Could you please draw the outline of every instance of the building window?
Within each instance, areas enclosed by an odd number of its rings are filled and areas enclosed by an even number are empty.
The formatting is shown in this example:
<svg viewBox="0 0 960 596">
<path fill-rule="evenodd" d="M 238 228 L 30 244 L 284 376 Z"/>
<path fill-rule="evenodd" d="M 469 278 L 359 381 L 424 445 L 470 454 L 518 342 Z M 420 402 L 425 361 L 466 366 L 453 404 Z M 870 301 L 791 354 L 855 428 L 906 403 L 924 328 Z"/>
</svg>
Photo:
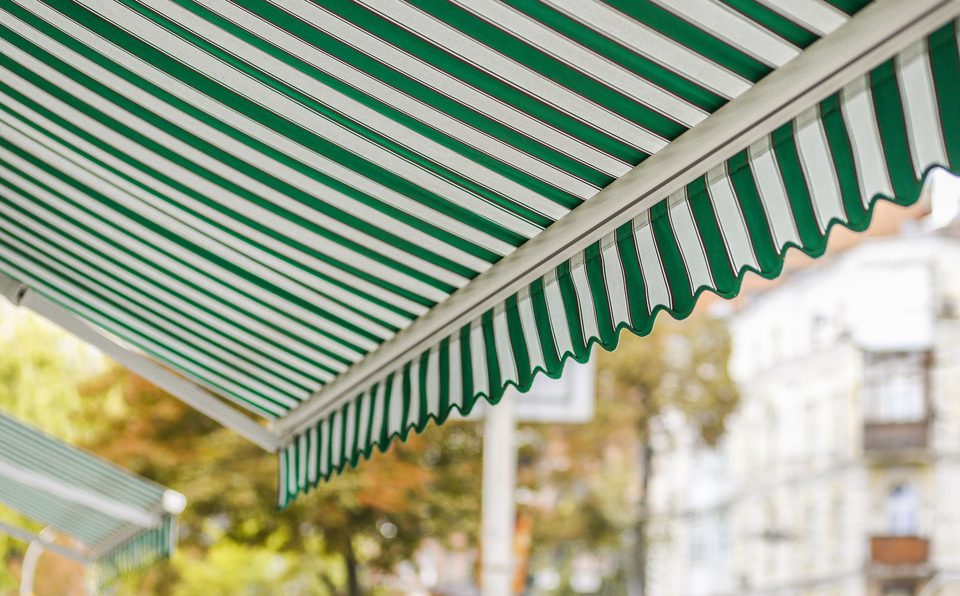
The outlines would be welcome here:
<svg viewBox="0 0 960 596">
<path fill-rule="evenodd" d="M 863 390 L 864 415 L 866 421 L 878 423 L 892 423 L 915 422 L 923 420 L 926 413 L 925 401 L 926 385 L 926 352 L 892 352 L 890 353 L 870 353 L 866 354 Z"/>
<path fill-rule="evenodd" d="M 690 556 L 691 563 L 697 564 L 716 565 L 725 559 L 729 548 L 729 530 L 726 511 L 722 509 L 715 509 L 695 513 L 691 519 Z"/>
<path fill-rule="evenodd" d="M 887 506 L 888 534 L 895 536 L 917 536 L 917 519 L 918 501 L 916 491 L 913 486 L 906 484 L 901 484 L 893 487 L 888 494 Z"/>
</svg>

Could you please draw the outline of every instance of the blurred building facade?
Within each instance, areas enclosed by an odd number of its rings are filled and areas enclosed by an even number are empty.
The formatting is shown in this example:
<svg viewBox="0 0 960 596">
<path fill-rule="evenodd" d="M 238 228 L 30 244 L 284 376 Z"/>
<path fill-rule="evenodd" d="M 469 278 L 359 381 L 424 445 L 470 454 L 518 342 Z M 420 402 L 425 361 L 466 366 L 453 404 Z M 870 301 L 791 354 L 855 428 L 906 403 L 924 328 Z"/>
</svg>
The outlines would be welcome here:
<svg viewBox="0 0 960 596">
<path fill-rule="evenodd" d="M 664 418 L 657 434 L 650 497 L 651 520 L 647 584 L 650 595 L 800 594 L 859 596 L 917 594 L 932 580 L 944 587 L 930 594 L 960 594 L 960 225 L 930 218 L 893 237 L 871 238 L 831 259 L 794 273 L 769 290 L 751 295 L 745 306 L 730 314 L 733 354 L 730 367 L 741 389 L 741 403 L 720 446 L 711 450 L 700 445 L 678 419 Z"/>
</svg>

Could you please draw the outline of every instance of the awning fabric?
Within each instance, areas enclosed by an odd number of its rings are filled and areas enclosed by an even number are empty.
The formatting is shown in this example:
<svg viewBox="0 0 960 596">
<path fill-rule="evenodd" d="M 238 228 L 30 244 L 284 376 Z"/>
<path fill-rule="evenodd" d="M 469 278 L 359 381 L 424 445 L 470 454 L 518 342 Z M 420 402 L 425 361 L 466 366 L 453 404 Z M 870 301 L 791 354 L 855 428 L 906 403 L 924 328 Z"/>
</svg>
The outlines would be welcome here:
<svg viewBox="0 0 960 596">
<path fill-rule="evenodd" d="M 867 227 L 876 200 L 886 199 L 905 206 L 917 201 L 930 168 L 960 164 L 960 137 L 955 133 L 960 115 L 956 100 L 960 75 L 956 22 L 856 80 L 737 155 L 686 185 L 685 189 L 632 220 L 432 348 L 403 363 L 354 400 L 350 400 L 297 438 L 281 456 L 286 500 L 388 444 L 394 436 L 422 430 L 431 417 L 441 422 L 455 409 L 467 411 L 483 396 L 496 403 L 510 384 L 525 392 L 537 371 L 559 377 L 567 357 L 586 362 L 595 343 L 610 351 L 616 346 L 621 328 L 643 335 L 649 333 L 659 310 L 681 319 L 689 315 L 699 294 L 708 290 L 725 297 L 734 297 L 747 270 L 772 279 L 782 271 L 785 248 L 794 247 L 814 257 L 824 254 L 830 229 L 837 224 L 859 231 Z"/>
<path fill-rule="evenodd" d="M 108 581 L 118 574 L 145 566 L 172 553 L 176 542 L 176 519 L 171 510 L 171 496 L 175 497 L 175 509 L 182 509 L 182 497 L 166 488 L 118 468 L 98 458 L 55 439 L 0 412 L 0 503 L 31 519 L 72 538 L 83 545 L 84 557 L 97 566 L 99 581 Z"/>
<path fill-rule="evenodd" d="M 281 504 L 380 446 L 483 398 L 496 402 L 508 384 L 526 388 L 537 370 L 556 377 L 565 358 L 585 359 L 592 342 L 611 348 L 621 327 L 644 334 L 659 310 L 685 316 L 701 290 L 733 295 L 745 269 L 775 276 L 786 245 L 819 255 L 833 222 L 862 230 L 876 197 L 912 203 L 927 167 L 955 165 L 956 109 L 945 109 L 957 86 L 956 24 L 949 24 L 749 147 L 637 216 L 623 216 L 616 232 L 590 246 L 465 326 L 382 365 L 347 396 L 331 389 L 399 337 L 466 292 L 531 240 L 535 240 L 679 138 L 709 124 L 713 114 L 850 22 L 869 2 L 858 0 L 615 0 L 477 1 L 303 0 L 79 0 L 68 2 L 13 1 L 0 10 L 0 272 L 200 385 L 274 423 L 280 434 Z"/>
</svg>

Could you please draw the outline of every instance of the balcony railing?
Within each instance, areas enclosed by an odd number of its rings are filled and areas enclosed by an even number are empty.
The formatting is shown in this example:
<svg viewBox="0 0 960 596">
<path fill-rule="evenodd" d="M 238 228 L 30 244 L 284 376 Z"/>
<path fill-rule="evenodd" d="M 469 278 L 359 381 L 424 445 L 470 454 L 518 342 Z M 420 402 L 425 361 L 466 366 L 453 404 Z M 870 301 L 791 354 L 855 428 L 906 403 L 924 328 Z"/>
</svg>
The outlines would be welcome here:
<svg viewBox="0 0 960 596">
<path fill-rule="evenodd" d="M 929 421 L 925 420 L 909 422 L 865 422 L 863 430 L 863 446 L 865 452 L 886 454 L 907 450 L 922 450 L 927 448 L 929 444 Z"/>
<path fill-rule="evenodd" d="M 929 554 L 929 541 L 925 538 L 914 536 L 874 536 L 870 540 L 871 563 L 878 565 L 922 565 L 927 562 Z"/>
</svg>

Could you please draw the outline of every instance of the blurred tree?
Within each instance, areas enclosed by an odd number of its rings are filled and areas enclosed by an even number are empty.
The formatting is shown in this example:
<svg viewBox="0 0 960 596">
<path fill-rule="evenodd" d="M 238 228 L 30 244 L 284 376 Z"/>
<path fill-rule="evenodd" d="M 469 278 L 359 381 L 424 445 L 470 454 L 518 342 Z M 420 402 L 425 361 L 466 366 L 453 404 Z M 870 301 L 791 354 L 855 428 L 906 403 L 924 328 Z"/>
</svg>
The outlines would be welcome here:
<svg viewBox="0 0 960 596">
<path fill-rule="evenodd" d="M 426 535 L 443 539 L 452 527 L 475 536 L 479 506 L 480 452 L 481 438 L 475 424 L 454 422 L 424 431 L 429 437 L 415 436 L 377 456 L 377 463 L 337 476 L 281 512 L 276 509 L 276 458 L 190 409 L 138 377 L 117 366 L 83 385 L 93 405 L 95 397 L 120 388 L 125 409 L 115 416 L 105 417 L 97 407 L 87 408 L 88 425 L 101 428 L 85 446 L 119 465 L 179 490 L 187 496 L 190 505 L 182 517 L 182 554 L 173 564 L 157 568 L 146 580 L 145 590 L 159 594 L 170 593 L 178 575 L 181 583 L 209 594 L 232 594 L 239 585 L 245 593 L 260 593 L 255 585 L 284 586 L 284 593 L 363 593 L 362 570 L 370 574 L 389 571 L 397 561 L 408 560 Z M 272 555 L 277 555 L 270 577 L 230 571 L 235 567 L 259 566 Z M 201 574 L 192 569 L 202 558 L 204 566 L 221 565 L 217 572 Z M 311 574 L 326 590 L 317 590 L 317 583 L 303 580 Z M 227 584 L 214 590 L 215 577 Z"/>
<path fill-rule="evenodd" d="M 680 322 L 662 317 L 651 334 L 642 338 L 624 331 L 614 352 L 597 351 L 597 399 L 594 418 L 588 424 L 560 426 L 532 425 L 526 428 L 526 445 L 521 447 L 521 464 L 518 480 L 522 492 L 532 492 L 530 508 L 535 512 L 535 544 L 540 546 L 538 556 L 545 567 L 567 566 L 577 552 L 618 552 L 627 536 L 633 550 L 628 565 L 632 594 L 643 594 L 646 554 L 646 503 L 653 450 L 650 439 L 657 420 L 669 413 L 680 415 L 705 444 L 713 445 L 722 437 L 727 416 L 735 409 L 739 398 L 726 369 L 731 345 L 723 322 L 701 314 Z"/>
</svg>

